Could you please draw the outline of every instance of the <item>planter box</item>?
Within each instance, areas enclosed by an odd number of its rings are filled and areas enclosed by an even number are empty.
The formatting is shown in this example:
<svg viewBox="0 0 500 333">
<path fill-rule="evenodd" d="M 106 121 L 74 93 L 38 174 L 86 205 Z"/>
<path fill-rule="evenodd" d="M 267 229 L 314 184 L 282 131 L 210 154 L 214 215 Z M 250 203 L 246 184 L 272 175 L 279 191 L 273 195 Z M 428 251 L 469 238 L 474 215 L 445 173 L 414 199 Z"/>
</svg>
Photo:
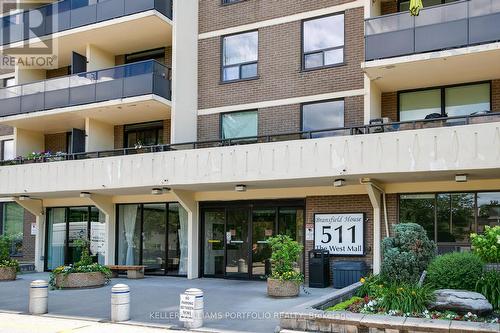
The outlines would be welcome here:
<svg viewBox="0 0 500 333">
<path fill-rule="evenodd" d="M 17 275 L 16 268 L 14 267 L 0 267 L 0 281 L 10 281 L 15 280 Z"/>
<path fill-rule="evenodd" d="M 488 271 L 499 271 L 500 273 L 500 263 L 490 263 L 485 265 L 485 270 Z"/>
<path fill-rule="evenodd" d="M 104 274 L 100 272 L 93 272 L 89 273 L 71 273 L 66 275 L 62 274 L 57 274 L 55 281 L 55 284 L 57 288 L 67 289 L 72 288 L 90 288 L 101 287 L 105 285 L 106 281 Z"/>
<path fill-rule="evenodd" d="M 299 291 L 300 283 L 295 281 L 283 281 L 275 279 L 267 278 L 267 291 L 269 296 L 276 297 L 295 297 L 299 295 Z"/>
</svg>

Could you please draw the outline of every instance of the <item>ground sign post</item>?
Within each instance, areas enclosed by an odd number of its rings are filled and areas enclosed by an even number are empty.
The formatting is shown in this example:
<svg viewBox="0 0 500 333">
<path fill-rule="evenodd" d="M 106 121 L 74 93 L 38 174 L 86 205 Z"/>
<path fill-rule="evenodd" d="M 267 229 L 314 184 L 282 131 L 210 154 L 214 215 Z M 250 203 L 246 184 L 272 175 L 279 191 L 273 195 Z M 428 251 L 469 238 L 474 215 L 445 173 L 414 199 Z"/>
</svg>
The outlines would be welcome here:
<svg viewBox="0 0 500 333">
<path fill-rule="evenodd" d="M 184 326 L 189 329 L 199 328 L 203 326 L 203 319 L 204 305 L 203 292 L 199 289 L 192 288 L 187 290 L 182 294 L 180 294 L 179 321 L 184 322 Z"/>
</svg>

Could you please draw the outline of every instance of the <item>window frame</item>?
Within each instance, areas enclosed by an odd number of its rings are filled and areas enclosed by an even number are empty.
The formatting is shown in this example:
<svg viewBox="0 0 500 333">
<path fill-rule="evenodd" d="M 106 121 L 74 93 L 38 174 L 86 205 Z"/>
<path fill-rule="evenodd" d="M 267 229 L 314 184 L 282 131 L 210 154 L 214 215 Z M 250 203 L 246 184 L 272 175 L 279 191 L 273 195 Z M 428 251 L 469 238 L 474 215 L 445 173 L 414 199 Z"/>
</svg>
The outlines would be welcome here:
<svg viewBox="0 0 500 333">
<path fill-rule="evenodd" d="M 219 65 L 220 71 L 220 84 L 225 84 L 237 82 L 248 81 L 259 79 L 259 60 L 260 56 L 259 51 L 260 36 L 259 35 L 259 28 L 251 30 L 240 32 L 224 35 L 220 37 L 220 67 Z M 241 35 L 249 33 L 254 33 L 252 32 L 257 32 L 257 61 L 251 61 L 230 65 L 224 67 L 224 42 L 225 38 L 233 36 Z M 251 77 L 245 78 L 241 78 L 242 66 L 249 65 L 252 64 L 256 64 L 257 68 L 256 75 Z M 224 69 L 230 67 L 235 67 L 238 66 L 239 74 L 239 78 L 230 80 L 224 80 Z M 242 0 L 238 2 L 245 1 L 246 0 Z"/>
<path fill-rule="evenodd" d="M 242 140 L 246 141 L 247 140 L 252 140 L 253 136 L 251 137 L 229 138 L 223 138 L 223 120 L 225 115 L 228 115 L 238 113 L 251 112 L 255 112 L 257 117 L 257 131 L 256 136 L 255 135 L 256 140 L 259 135 L 259 113 L 258 109 L 248 109 L 250 110 L 231 111 L 227 112 L 223 112 L 219 114 L 219 140 L 229 140 L 233 141 Z"/>
<path fill-rule="evenodd" d="M 156 140 L 157 144 L 155 145 L 162 145 L 158 143 L 160 138 L 158 134 L 158 130 L 160 129 L 165 130 L 163 120 L 159 120 L 161 121 L 143 122 L 139 123 L 127 124 L 123 126 L 123 147 L 124 149 L 131 148 L 135 148 L 133 147 L 128 147 L 128 137 L 129 133 L 133 132 L 137 132 L 147 130 L 156 130 Z M 139 130 L 135 129 L 129 130 L 127 130 L 127 126 L 142 125 L 147 125 L 150 124 L 151 126 L 143 128 Z M 144 148 L 147 145 L 143 145 Z"/>
<path fill-rule="evenodd" d="M 304 72 L 312 71 L 322 69 L 338 67 L 346 65 L 346 45 L 347 39 L 345 25 L 345 11 L 335 13 L 318 16 L 311 18 L 305 19 L 301 21 L 301 71 Z M 344 24 L 343 29 L 343 37 L 344 41 L 342 46 L 333 47 L 314 51 L 308 52 L 306 54 L 304 47 L 305 36 L 304 33 L 304 28 L 305 22 L 311 21 L 327 17 L 332 17 L 338 15 L 342 15 Z M 322 53 L 324 63 L 325 52 L 341 48 L 343 49 L 343 61 L 339 63 L 309 68 L 305 68 L 305 59 L 306 55 L 318 53 Z"/>
<path fill-rule="evenodd" d="M 312 130 L 308 131 L 304 130 L 304 106 L 318 104 L 333 102 L 343 101 L 344 105 L 343 110 L 343 126 L 338 128 L 344 128 L 345 126 L 345 98 L 335 98 L 337 99 L 332 99 L 317 101 L 302 103 L 300 105 L 300 131 L 303 132 L 310 132 L 326 130 L 332 129 L 330 128 Z"/>
<path fill-rule="evenodd" d="M 156 59 L 154 56 L 155 52 L 157 52 L 159 56 L 161 52 L 163 56 L 163 63 L 165 64 L 166 58 L 165 60 L 166 48 L 164 47 L 160 47 L 158 48 L 150 49 L 136 52 L 127 54 L 124 55 L 124 63 L 125 65 L 145 61 L 151 60 L 155 60 Z M 127 58 L 132 57 L 131 61 Z M 151 53 L 151 55 L 146 55 L 147 53 Z M 132 58 L 137 55 L 137 58 Z M 141 57 L 141 54 L 145 54 L 143 55 Z"/>
<path fill-rule="evenodd" d="M 238 0 L 231 2 L 225 2 L 225 0 L 221 0 L 221 6 L 226 6 L 239 3 L 247 1 L 248 0 Z"/>
<path fill-rule="evenodd" d="M 408 1 L 409 3 L 409 0 L 398 0 L 397 3 L 397 13 L 400 13 L 401 11 L 401 3 L 404 2 Z M 442 4 L 447 4 L 446 0 L 440 0 L 441 2 L 442 3 L 434 6 L 444 5 Z M 458 1 L 460 0 L 456 0 L 454 1 Z M 425 7 L 428 8 L 430 7 Z M 407 11 L 402 11 L 405 12 Z M 432 5 L 431 7 L 433 7 Z"/>
<path fill-rule="evenodd" d="M 0 202 L 0 235 L 1 237 L 4 233 L 4 220 L 5 206 L 8 204 L 16 204 L 16 203 L 12 201 L 8 201 L 6 202 Z M 14 254 L 9 252 L 10 257 L 15 258 L 23 257 L 24 253 L 24 252 L 23 248 L 20 252 Z M 23 231 L 22 232 L 23 236 L 23 240 L 22 241 L 24 245 L 24 240 L 25 234 L 24 230 L 25 218 L 25 212 L 24 208 L 20 206 L 20 207 L 23 211 L 23 216 L 22 227 Z"/>
<path fill-rule="evenodd" d="M 12 141 L 14 144 L 14 138 L 12 137 L 8 137 L 4 138 L 0 138 L 0 161 L 5 161 L 5 151 L 4 146 L 5 148 L 5 142 Z M 15 159 L 15 150 L 14 153 L 13 159 Z"/>
<path fill-rule="evenodd" d="M 441 109 L 441 116 L 446 118 L 446 100 L 445 95 L 446 89 L 451 88 L 468 86 L 472 85 L 489 84 L 489 95 L 490 111 L 492 111 L 493 96 L 492 87 L 492 80 L 481 81 L 464 83 L 457 84 L 436 86 L 421 88 L 405 90 L 397 91 L 397 121 L 400 122 L 401 120 L 401 111 L 400 98 L 401 94 L 408 93 L 419 92 L 429 90 L 440 90 L 441 101 L 440 105 Z"/>
</svg>

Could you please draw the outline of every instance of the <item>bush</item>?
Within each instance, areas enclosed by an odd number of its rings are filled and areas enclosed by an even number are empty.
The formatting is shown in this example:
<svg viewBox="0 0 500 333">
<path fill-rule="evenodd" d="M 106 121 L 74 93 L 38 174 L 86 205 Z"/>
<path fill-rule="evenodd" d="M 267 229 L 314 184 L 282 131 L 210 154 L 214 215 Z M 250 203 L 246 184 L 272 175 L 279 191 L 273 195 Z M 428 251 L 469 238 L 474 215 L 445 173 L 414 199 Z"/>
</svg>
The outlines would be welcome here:
<svg viewBox="0 0 500 333">
<path fill-rule="evenodd" d="M 326 311 L 341 311 L 345 310 L 353 304 L 359 302 L 363 300 L 362 298 L 354 296 L 354 297 L 351 298 L 326 309 Z"/>
<path fill-rule="evenodd" d="M 12 241 L 10 237 L 3 235 L 5 236 L 0 236 L 0 267 L 14 267 L 18 273 L 20 269 L 18 261 L 10 258 L 10 251 L 12 243 Z"/>
<path fill-rule="evenodd" d="M 435 300 L 434 291 L 430 286 L 420 286 L 417 284 L 397 283 L 391 285 L 385 289 L 385 295 L 378 300 L 378 305 L 387 312 L 394 311 L 404 314 L 412 314 L 421 313 L 426 310 L 428 305 Z"/>
<path fill-rule="evenodd" d="M 384 256 L 381 269 L 381 274 L 387 281 L 402 283 L 412 283 L 418 281 L 421 274 L 426 268 L 431 260 L 435 257 L 436 249 L 435 243 L 428 238 L 425 229 L 420 225 L 413 223 L 402 223 L 393 226 L 394 237 L 388 237 L 383 240 L 382 247 Z"/>
<path fill-rule="evenodd" d="M 365 278 L 362 278 L 360 282 L 362 283 L 361 287 L 356 291 L 356 295 L 360 297 L 381 298 L 385 293 L 385 289 L 387 286 L 387 284 L 380 275 L 371 275 Z"/>
<path fill-rule="evenodd" d="M 500 272 L 493 270 L 491 271 L 485 272 L 477 282 L 476 285 L 476 291 L 480 293 L 485 296 L 492 305 L 495 310 L 500 310 Z"/>
<path fill-rule="evenodd" d="M 486 263 L 500 263 L 500 226 L 490 227 L 486 226 L 483 235 L 471 234 L 471 241 L 473 252 L 477 255 Z"/>
<path fill-rule="evenodd" d="M 300 282 L 303 281 L 303 275 L 295 270 L 296 264 L 304 247 L 288 236 L 284 235 L 277 235 L 277 236 L 269 238 L 268 241 L 272 251 L 271 259 L 272 267 L 272 271 L 271 278 L 275 279 Z"/>
<path fill-rule="evenodd" d="M 477 255 L 469 252 L 455 252 L 437 256 L 430 264 L 427 271 L 427 283 L 437 289 L 459 289 L 473 291 L 475 290 L 477 279 L 482 275 L 483 267 L 483 263 Z"/>
</svg>

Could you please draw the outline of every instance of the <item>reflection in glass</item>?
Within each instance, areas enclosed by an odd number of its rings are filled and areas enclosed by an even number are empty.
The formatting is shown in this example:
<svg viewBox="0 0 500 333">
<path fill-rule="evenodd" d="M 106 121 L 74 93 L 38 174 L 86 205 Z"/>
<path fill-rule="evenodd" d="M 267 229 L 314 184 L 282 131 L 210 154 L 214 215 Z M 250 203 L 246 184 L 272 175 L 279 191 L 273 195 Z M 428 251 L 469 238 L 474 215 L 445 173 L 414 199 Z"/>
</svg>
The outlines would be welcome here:
<svg viewBox="0 0 500 333">
<path fill-rule="evenodd" d="M 204 216 L 204 275 L 220 276 L 224 276 L 224 253 L 225 221 L 225 211 L 223 210 L 205 211 Z"/>
<path fill-rule="evenodd" d="M 248 239 L 248 211 L 244 209 L 227 209 L 227 216 L 226 242 L 227 246 L 226 271 L 227 276 L 248 278 L 248 252 L 249 248 Z"/>
<path fill-rule="evenodd" d="M 400 121 L 424 120 L 427 115 L 435 113 L 441 114 L 441 89 L 431 89 L 433 90 L 428 90 L 412 92 L 407 92 L 399 94 Z"/>
<path fill-rule="evenodd" d="M 445 242 L 468 243 L 470 234 L 473 230 L 474 218 L 474 194 L 468 193 L 454 193 L 450 194 L 438 194 L 437 199 L 437 222 L 438 242 Z"/>
<path fill-rule="evenodd" d="M 334 15 L 326 17 L 304 21 L 303 28 L 304 66 L 306 69 L 342 63 L 344 61 L 343 56 L 344 51 L 343 47 L 344 43 L 344 15 Z"/>
<path fill-rule="evenodd" d="M 477 193 L 477 206 L 478 204 L 477 213 L 477 233 L 483 233 L 486 226 L 494 227 L 495 226 L 500 226 L 500 192 L 487 192 L 483 193 Z"/>
<path fill-rule="evenodd" d="M 242 112 L 234 112 L 230 113 L 222 114 L 222 139 L 228 139 L 246 137 L 252 137 L 257 136 L 258 132 L 258 118 L 257 111 L 246 111 Z"/>
<path fill-rule="evenodd" d="M 88 207 L 70 207 L 68 219 L 69 223 L 68 244 L 68 255 L 66 259 L 66 263 L 73 264 L 79 261 L 81 257 L 81 248 L 74 241 L 81 240 L 88 240 L 88 231 L 89 209 Z"/>
<path fill-rule="evenodd" d="M 300 244 L 304 245 L 304 213 L 303 209 L 291 208 L 279 208 L 278 227 L 278 234 L 285 235 L 289 236 Z M 303 272 L 305 271 L 303 265 L 304 261 L 303 257 L 305 252 L 303 250 L 298 260 L 297 270 Z"/>
<path fill-rule="evenodd" d="M 435 220 L 434 214 L 435 210 L 435 198 L 434 194 L 417 194 L 413 195 L 401 195 L 399 205 L 399 223 L 415 223 L 421 225 L 426 231 L 430 240 L 435 240 L 434 220 Z"/>
<path fill-rule="evenodd" d="M 140 241 L 141 237 L 140 233 L 141 223 L 140 205 L 133 204 L 131 205 L 119 205 L 119 209 L 118 211 L 119 215 L 118 226 L 119 230 L 118 249 L 118 265 L 140 265 Z"/>
<path fill-rule="evenodd" d="M 340 128 L 344 127 L 344 100 L 338 100 L 336 101 L 322 102 L 320 103 L 304 104 L 302 108 L 302 131 L 311 131 L 327 129 Z M 314 137 L 332 135 L 332 133 L 315 133 Z"/>
<path fill-rule="evenodd" d="M 257 74 L 258 48 L 258 32 L 256 31 L 234 35 L 227 36 L 223 38 L 223 57 L 222 61 L 223 73 L 223 80 L 225 81 L 248 78 L 255 77 Z"/>
<path fill-rule="evenodd" d="M 64 265 L 65 261 L 66 230 L 66 208 L 53 208 L 48 210 L 48 217 L 47 222 L 48 226 L 47 245 L 47 269 L 52 270 L 60 266 Z"/>
<path fill-rule="evenodd" d="M 166 267 L 165 257 L 166 243 L 166 204 L 143 204 L 143 236 L 142 238 L 143 246 L 142 265 L 146 266 L 146 272 L 154 274 L 164 274 Z"/>
<path fill-rule="evenodd" d="M 10 256 L 18 256 L 22 255 L 23 246 L 24 212 L 24 208 L 16 203 L 8 202 L 10 203 L 3 203 L 2 216 L 0 221 L 2 225 L 2 229 L 0 229 L 0 235 L 4 235 L 9 237 L 12 242 L 9 252 Z"/>
<path fill-rule="evenodd" d="M 90 222 L 91 226 L 90 241 L 90 254 L 97 257 L 97 261 L 100 265 L 105 263 L 106 247 L 107 232 L 106 231 L 106 221 L 105 214 L 96 207 L 91 207 L 91 211 Z"/>
<path fill-rule="evenodd" d="M 445 112 L 450 117 L 469 115 L 476 112 L 487 111 L 491 111 L 490 102 L 490 83 L 485 83 L 481 84 L 469 85 L 445 88 L 445 99 L 446 103 Z"/>
<path fill-rule="evenodd" d="M 178 203 L 171 203 L 169 206 L 168 231 L 168 247 L 167 258 L 168 262 L 167 269 L 167 274 L 178 275 L 187 275 L 188 239 L 188 218 L 187 211 Z"/>
<path fill-rule="evenodd" d="M 271 253 L 271 249 L 267 240 L 274 235 L 275 230 L 276 213 L 276 209 L 253 209 L 252 214 L 252 276 L 264 276 L 271 273 L 271 265 L 270 261 Z"/>
</svg>

